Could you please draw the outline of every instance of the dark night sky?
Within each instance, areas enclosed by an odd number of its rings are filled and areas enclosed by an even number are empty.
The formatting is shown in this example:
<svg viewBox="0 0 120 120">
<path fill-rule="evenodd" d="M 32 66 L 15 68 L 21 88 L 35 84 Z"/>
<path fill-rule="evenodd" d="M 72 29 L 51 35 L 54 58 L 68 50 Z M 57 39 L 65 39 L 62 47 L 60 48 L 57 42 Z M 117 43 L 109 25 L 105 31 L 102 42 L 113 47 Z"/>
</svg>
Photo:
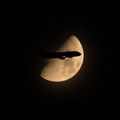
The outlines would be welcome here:
<svg viewBox="0 0 120 120">
<path fill-rule="evenodd" d="M 18 81 L 16 91 L 15 90 L 17 104 L 17 108 L 21 108 L 26 111 L 29 110 L 33 111 L 37 109 L 42 110 L 42 113 L 47 112 L 47 113 L 60 112 L 74 113 L 83 111 L 86 112 L 98 112 L 101 108 L 102 112 L 110 110 L 111 98 L 112 95 L 110 74 L 111 70 L 110 69 L 112 64 L 110 60 L 111 59 L 110 50 L 111 39 L 109 35 L 110 28 L 108 23 L 109 17 L 102 13 L 94 14 L 89 14 L 83 15 L 70 13 L 58 14 L 34 15 L 28 15 L 24 14 L 22 17 L 18 18 L 19 24 L 18 22 L 16 26 L 18 30 L 17 35 L 18 40 L 16 41 L 17 45 L 17 51 L 19 55 L 18 64 L 19 73 L 18 71 L 19 77 L 15 80 Z M 47 51 L 47 47 L 51 47 L 50 44 L 50 40 L 55 39 L 59 44 L 60 40 L 59 36 L 65 38 L 73 33 L 79 40 L 82 44 L 84 50 L 85 56 L 83 64 L 80 70 L 76 76 L 69 80 L 61 83 L 52 83 L 41 78 L 39 78 L 38 71 L 37 64 L 39 64 L 39 60 L 36 56 L 38 53 L 37 46 L 40 45 Z M 38 79 L 40 80 L 38 84 Z M 64 30 L 65 32 L 61 32 Z"/>
</svg>

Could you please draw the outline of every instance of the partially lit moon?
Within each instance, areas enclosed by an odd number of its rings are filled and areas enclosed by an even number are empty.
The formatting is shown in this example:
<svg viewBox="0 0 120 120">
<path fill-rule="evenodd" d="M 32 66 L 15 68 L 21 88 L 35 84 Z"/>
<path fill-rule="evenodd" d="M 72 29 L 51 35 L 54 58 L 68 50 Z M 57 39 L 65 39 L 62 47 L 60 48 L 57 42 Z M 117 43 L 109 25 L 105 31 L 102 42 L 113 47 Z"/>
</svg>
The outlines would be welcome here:
<svg viewBox="0 0 120 120">
<path fill-rule="evenodd" d="M 70 58 L 67 57 L 63 60 L 62 60 L 58 58 L 49 59 L 49 60 L 46 65 L 45 65 L 41 71 L 40 76 L 45 79 L 49 81 L 56 82 L 60 82 L 65 81 L 71 78 L 77 74 L 77 73 L 80 69 L 83 63 L 84 55 L 83 48 L 80 42 L 77 38 L 77 37 L 73 35 L 71 36 L 67 39 L 65 41 L 56 51 L 52 51 L 55 52 L 62 52 L 73 51 L 77 51 L 81 53 L 81 56 L 74 57 Z"/>
</svg>

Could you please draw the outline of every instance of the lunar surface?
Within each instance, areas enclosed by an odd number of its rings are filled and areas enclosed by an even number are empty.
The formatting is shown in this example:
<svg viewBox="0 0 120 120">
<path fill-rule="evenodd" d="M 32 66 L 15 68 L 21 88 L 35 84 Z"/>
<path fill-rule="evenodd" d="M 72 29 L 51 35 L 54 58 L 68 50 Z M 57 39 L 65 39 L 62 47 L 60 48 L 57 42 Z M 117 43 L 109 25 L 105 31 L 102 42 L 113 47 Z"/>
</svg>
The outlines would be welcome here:
<svg viewBox="0 0 120 120">
<path fill-rule="evenodd" d="M 80 69 L 82 65 L 84 57 L 83 47 L 82 46 L 80 42 L 77 38 L 77 37 L 73 35 L 71 36 L 67 39 L 65 41 L 56 51 L 52 51 L 55 52 L 62 52 L 73 51 L 77 51 L 81 53 L 81 56 L 74 57 L 70 58 L 66 57 L 64 60 L 58 59 L 60 58 L 55 58 L 49 59 L 47 63 L 43 68 L 41 71 L 40 76 L 45 79 L 49 81 L 56 82 L 60 82 L 65 81 L 71 78 L 76 75 L 76 74 Z"/>
</svg>

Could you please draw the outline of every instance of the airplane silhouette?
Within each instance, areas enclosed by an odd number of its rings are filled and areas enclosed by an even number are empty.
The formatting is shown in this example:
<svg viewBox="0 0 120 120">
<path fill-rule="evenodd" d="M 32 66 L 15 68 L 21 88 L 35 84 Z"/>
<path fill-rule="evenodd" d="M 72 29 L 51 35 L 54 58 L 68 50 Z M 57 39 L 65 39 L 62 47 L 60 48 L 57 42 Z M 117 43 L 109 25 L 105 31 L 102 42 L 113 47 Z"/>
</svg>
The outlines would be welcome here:
<svg viewBox="0 0 120 120">
<path fill-rule="evenodd" d="M 39 56 L 49 58 L 58 58 L 63 60 L 67 57 L 72 58 L 72 57 L 76 57 L 81 55 L 82 54 L 77 51 L 73 51 L 61 52 L 53 52 L 47 53 L 39 46 L 38 45 L 39 54 L 36 56 Z"/>
</svg>

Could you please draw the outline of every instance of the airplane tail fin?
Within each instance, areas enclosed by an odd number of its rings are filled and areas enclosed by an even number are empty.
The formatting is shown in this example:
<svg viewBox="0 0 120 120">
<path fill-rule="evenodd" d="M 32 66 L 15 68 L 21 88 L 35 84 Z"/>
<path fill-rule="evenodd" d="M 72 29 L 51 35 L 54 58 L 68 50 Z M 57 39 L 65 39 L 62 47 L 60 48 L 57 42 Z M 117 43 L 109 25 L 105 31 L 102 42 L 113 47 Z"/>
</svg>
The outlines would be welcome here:
<svg viewBox="0 0 120 120">
<path fill-rule="evenodd" d="M 39 46 L 38 47 L 39 52 L 38 56 L 45 54 L 47 53 Z"/>
</svg>

